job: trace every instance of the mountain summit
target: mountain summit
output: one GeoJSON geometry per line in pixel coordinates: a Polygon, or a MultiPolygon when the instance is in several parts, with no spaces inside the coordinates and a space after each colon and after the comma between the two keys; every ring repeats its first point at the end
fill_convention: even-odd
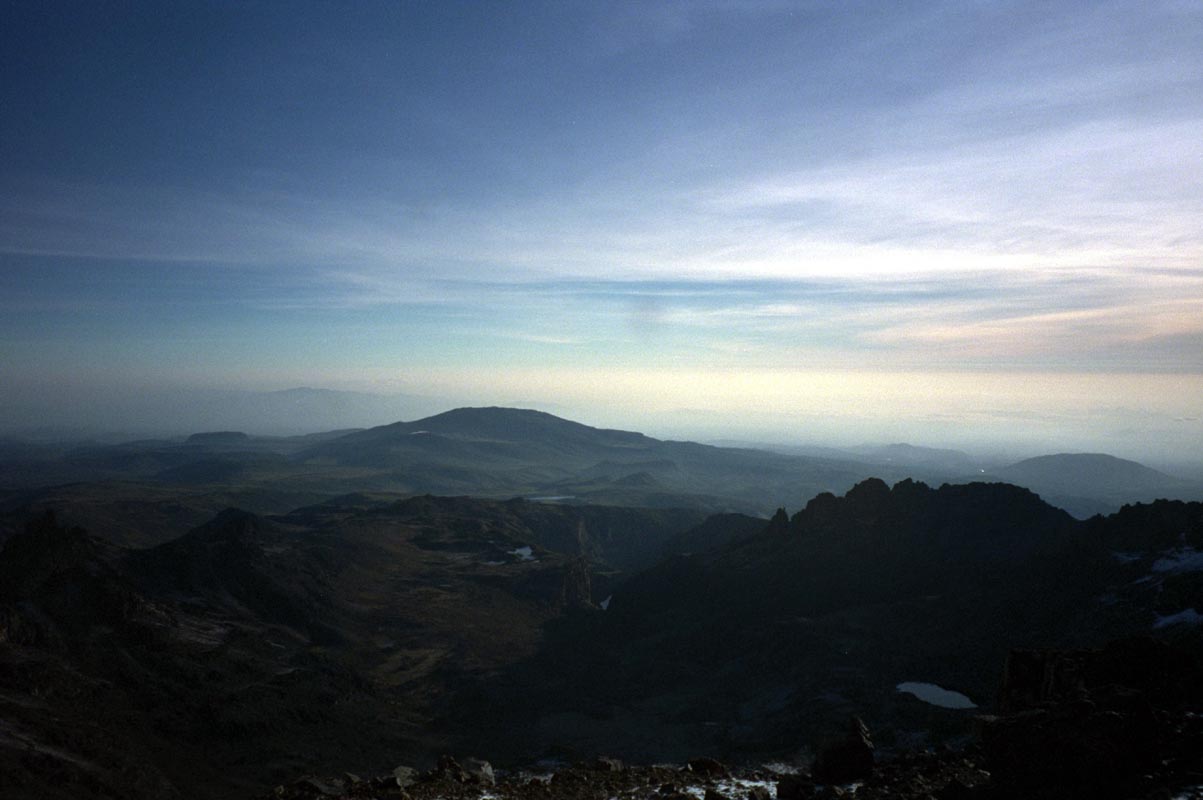
{"type": "Polygon", "coordinates": [[[624,505],[701,507],[713,511],[734,510],[764,514],[786,499],[845,489],[864,476],[846,464],[818,463],[811,459],[761,451],[724,448],[690,442],[658,440],[640,433],[592,427],[526,408],[460,408],[412,422],[400,422],[347,434],[317,444],[295,455],[309,466],[384,471],[390,490],[506,497],[520,494],[553,497],[561,501],[618,503],[624,505]]]}
{"type": "Polygon", "coordinates": [[[992,477],[1032,489],[1049,501],[1066,509],[1080,517],[1117,510],[1122,504],[1168,497],[1191,499],[1203,497],[1203,488],[1153,469],[1137,462],[1098,453],[1062,453],[1027,459],[995,471],[992,477]]]}
{"type": "Polygon", "coordinates": [[[399,422],[350,434],[344,440],[361,442],[384,441],[398,436],[432,434],[465,439],[586,446],[646,446],[656,441],[639,433],[596,428],[535,410],[499,407],[462,407],[412,422],[399,422]]]}
{"type": "Polygon", "coordinates": [[[1167,485],[1179,482],[1175,478],[1137,462],[1099,453],[1061,453],[1030,458],[1000,469],[997,474],[1011,481],[1025,485],[1039,485],[1067,493],[1080,492],[1084,488],[1107,492],[1147,489],[1164,489],[1167,485]]]}

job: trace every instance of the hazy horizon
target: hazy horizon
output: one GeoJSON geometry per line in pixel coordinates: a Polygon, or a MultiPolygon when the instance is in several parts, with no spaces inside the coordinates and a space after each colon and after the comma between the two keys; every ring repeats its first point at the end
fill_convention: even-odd
{"type": "MultiPolygon", "coordinates": [[[[1203,436],[1203,7],[1186,3],[838,4],[722,1],[689,3],[325,4],[6,4],[0,16],[0,430],[76,426],[99,431],[197,429],[188,423],[239,419],[234,395],[306,386],[408,398],[410,419],[457,405],[532,405],[587,424],[685,438],[738,438],[836,445],[891,441],[1016,453],[1099,451],[1150,462],[1199,462],[1203,436]]],[[[366,404],[312,417],[310,431],[336,419],[389,421],[366,404]]]]}
{"type": "Polygon", "coordinates": [[[1160,439],[1148,419],[1145,428],[1105,438],[1091,438],[1059,417],[1027,419],[1032,435],[1003,426],[991,432],[981,427],[958,433],[955,425],[936,419],[876,419],[845,414],[834,420],[781,412],[770,405],[747,409],[739,416],[707,409],[685,407],[627,411],[517,398],[476,400],[470,397],[442,397],[294,387],[266,392],[204,389],[143,393],[133,405],[124,396],[92,396],[87,415],[78,412],[83,403],[69,401],[58,416],[46,405],[6,419],[0,434],[20,440],[68,443],[90,441],[117,443],[157,437],[177,438],[206,431],[235,430],[254,436],[295,436],[415,421],[457,408],[494,406],[537,410],[589,426],[635,431],[660,439],[692,440],[724,446],[845,450],[894,444],[959,450],[993,465],[1054,453],[1103,453],[1142,462],[1184,477],[1203,478],[1203,460],[1196,451],[1160,439]]]}

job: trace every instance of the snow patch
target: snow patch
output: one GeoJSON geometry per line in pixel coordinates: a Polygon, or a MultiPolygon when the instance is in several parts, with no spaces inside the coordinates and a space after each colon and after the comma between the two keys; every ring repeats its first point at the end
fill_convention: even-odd
{"type": "MultiPolygon", "coordinates": [[[[755,787],[762,787],[768,790],[771,797],[776,795],[776,780],[752,780],[741,778],[725,778],[714,782],[713,788],[723,795],[730,798],[744,798],[748,797],[750,790],[755,787]]],[[[703,785],[691,785],[683,788],[683,792],[701,800],[705,797],[707,787],[703,785]]]]}
{"type": "Polygon", "coordinates": [[[946,689],[934,684],[918,682],[903,682],[896,685],[896,691],[910,694],[925,702],[939,707],[951,709],[969,709],[978,707],[968,697],[960,693],[946,689]]]}
{"type": "Polygon", "coordinates": [[[798,766],[789,764],[782,762],[768,762],[762,765],[765,770],[778,775],[796,774],[801,770],[798,766]]]}
{"type": "Polygon", "coordinates": [[[508,551],[509,555],[515,556],[520,561],[535,561],[536,559],[533,554],[532,546],[522,546],[510,551],[508,551]]]}
{"type": "Polygon", "coordinates": [[[597,605],[603,610],[608,610],[612,599],[612,595],[608,596],[597,605]]]}
{"type": "Polygon", "coordinates": [[[1157,572],[1188,572],[1203,571],[1203,551],[1185,547],[1174,551],[1167,552],[1152,565],[1152,571],[1157,572]]]}
{"type": "Polygon", "coordinates": [[[1133,563],[1139,561],[1144,557],[1139,553],[1134,553],[1117,551],[1113,551],[1111,554],[1112,558],[1121,563],[1133,563]]]}
{"type": "Polygon", "coordinates": [[[1154,624],[1154,629],[1159,629],[1178,624],[1197,625],[1203,623],[1203,615],[1199,614],[1195,608],[1188,608],[1177,613],[1166,616],[1158,616],[1154,624]]]}

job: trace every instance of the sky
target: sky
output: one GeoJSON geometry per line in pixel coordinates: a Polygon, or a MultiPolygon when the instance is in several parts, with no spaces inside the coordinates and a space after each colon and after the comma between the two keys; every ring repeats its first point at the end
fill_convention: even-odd
{"type": "Polygon", "coordinates": [[[662,433],[785,437],[793,440],[1023,443],[1026,448],[1193,455],[1203,451],[1203,3],[1193,2],[733,2],[95,2],[0,3],[0,412],[7,428],[81,420],[89,398],[104,397],[116,420],[145,396],[221,390],[274,391],[298,386],[442,398],[453,404],[530,404],[591,423],[662,433]]]}

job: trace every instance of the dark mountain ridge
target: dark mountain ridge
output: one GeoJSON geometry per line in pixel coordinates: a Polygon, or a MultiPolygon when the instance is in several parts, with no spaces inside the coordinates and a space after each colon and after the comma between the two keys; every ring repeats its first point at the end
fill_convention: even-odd
{"type": "Polygon", "coordinates": [[[210,444],[240,444],[249,441],[250,437],[246,433],[239,431],[215,431],[209,432],[194,433],[188,436],[186,440],[186,444],[201,445],[210,444]]]}
{"type": "MultiPolygon", "coordinates": [[[[909,740],[917,730],[967,732],[953,712],[937,712],[892,688],[903,681],[930,682],[962,692],[987,707],[1009,648],[1083,646],[1154,630],[1203,653],[1203,636],[1181,612],[1198,603],[1200,572],[1173,573],[1163,567],[1172,529],[1180,548],[1203,548],[1203,505],[1164,502],[1127,508],[1121,515],[1080,522],[1024,489],[1002,484],[946,485],[936,489],[908,480],[891,487],[870,479],[841,497],[818,496],[786,522],[768,522],[756,533],[707,538],[721,543],[713,549],[670,558],[617,588],[607,613],[580,626],[559,626],[547,649],[516,679],[518,696],[540,687],[555,714],[527,707],[522,730],[532,731],[526,752],[563,748],[636,757],[646,741],[620,733],[627,726],[678,748],[658,755],[671,759],[697,753],[731,758],[733,753],[787,756],[805,741],[815,746],[844,727],[849,714],[862,714],[886,744],[909,740]],[[1122,557],[1111,548],[1125,541],[1122,557]]],[[[481,692],[502,703],[505,686],[486,686],[481,692]]]]}
{"type": "Polygon", "coordinates": [[[1192,553],[1203,549],[1203,505],[1163,502],[1080,523],[1016,486],[982,484],[941,486],[868,480],[841,496],[819,495],[798,512],[766,521],[731,514],[703,520],[698,512],[561,506],[517,500],[417,497],[395,502],[360,493],[266,518],[230,509],[176,541],[139,551],[122,549],[43,517],[0,550],[0,674],[5,681],[0,763],[27,796],[220,797],[251,793],[310,771],[377,771],[399,762],[430,764],[440,751],[478,752],[515,765],[547,756],[607,752],[649,762],[704,754],[740,759],[793,755],[845,726],[848,713],[864,715],[883,748],[960,736],[970,723],[963,712],[935,709],[892,689],[899,681],[932,681],[988,706],[1006,650],[1014,646],[1084,645],[1135,632],[1155,634],[1198,649],[1199,631],[1181,613],[1200,595],[1192,553]]]}

